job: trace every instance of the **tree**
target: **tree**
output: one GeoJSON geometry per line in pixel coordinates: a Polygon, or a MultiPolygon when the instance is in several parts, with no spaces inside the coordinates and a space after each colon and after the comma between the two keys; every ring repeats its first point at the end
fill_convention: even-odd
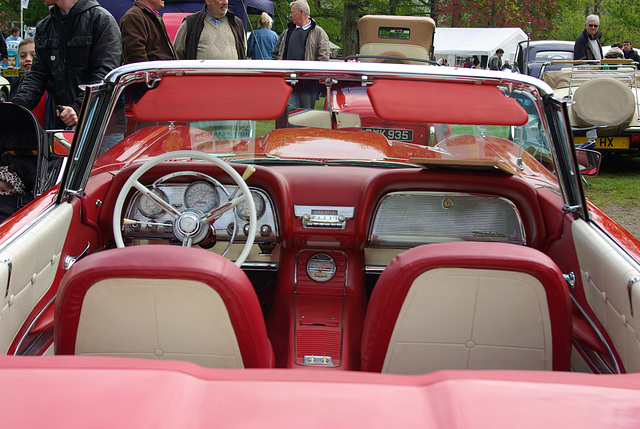
{"type": "Polygon", "coordinates": [[[588,15],[593,13],[600,16],[600,30],[603,34],[601,39],[603,46],[629,39],[633,40],[635,46],[640,46],[640,29],[637,24],[640,20],[640,5],[634,0],[562,0],[558,11],[557,22],[563,22],[561,26],[551,34],[551,38],[559,40],[575,40],[584,29],[585,22],[588,15]]]}
{"type": "MultiPolygon", "coordinates": [[[[20,21],[20,16],[21,0],[0,0],[0,26],[4,33],[8,33],[11,27],[15,26],[19,27],[20,21]]],[[[48,14],[48,9],[41,0],[31,0],[27,9],[23,9],[23,23],[28,26],[34,26],[43,18],[48,14]]]]}
{"type": "Polygon", "coordinates": [[[485,28],[510,27],[518,27],[526,30],[531,26],[531,38],[538,38],[555,30],[554,19],[556,14],[557,4],[556,0],[550,0],[543,2],[535,0],[444,0],[437,5],[437,25],[449,27],[481,27],[485,28]]]}
{"type": "MultiPolygon", "coordinates": [[[[379,14],[429,16],[436,21],[437,26],[466,27],[518,27],[531,32],[531,39],[575,40],[584,29],[585,19],[590,13],[597,13],[601,18],[600,29],[603,34],[602,42],[606,45],[621,41],[627,38],[631,39],[636,47],[640,47],[640,3],[636,0],[551,0],[547,1],[531,0],[374,0],[370,1],[360,0],[309,0],[312,16],[328,33],[330,40],[342,46],[342,55],[349,55],[357,53],[358,40],[357,21],[366,14],[379,14]]],[[[274,0],[276,7],[276,22],[273,29],[280,33],[285,29],[290,9],[289,0],[274,0]]]]}
{"type": "MultiPolygon", "coordinates": [[[[311,15],[328,34],[331,41],[342,45],[342,52],[344,56],[356,54],[358,49],[358,38],[357,23],[360,18],[367,14],[414,15],[429,16],[432,10],[432,5],[439,0],[343,0],[308,0],[311,10],[311,15]]],[[[274,0],[276,7],[276,16],[281,20],[274,25],[274,30],[279,33],[287,27],[285,23],[290,11],[289,0],[274,0]]]]}

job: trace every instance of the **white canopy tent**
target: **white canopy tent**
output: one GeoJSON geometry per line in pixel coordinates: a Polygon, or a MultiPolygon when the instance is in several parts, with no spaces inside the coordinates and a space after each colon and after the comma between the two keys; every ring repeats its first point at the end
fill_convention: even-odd
{"type": "MultiPolygon", "coordinates": [[[[456,56],[463,59],[477,54],[480,59],[483,55],[487,58],[494,54],[499,47],[504,50],[503,62],[507,58],[512,65],[515,57],[516,49],[518,42],[527,40],[527,36],[525,32],[519,28],[443,28],[441,27],[436,29],[434,42],[435,55],[436,59],[445,58],[449,65],[456,65],[456,56]]],[[[483,63],[486,64],[486,58],[483,63]]]]}

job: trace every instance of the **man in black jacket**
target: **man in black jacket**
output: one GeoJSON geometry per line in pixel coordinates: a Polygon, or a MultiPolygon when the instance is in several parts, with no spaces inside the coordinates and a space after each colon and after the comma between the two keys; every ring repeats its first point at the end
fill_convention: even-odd
{"type": "Polygon", "coordinates": [[[640,68],[640,57],[637,52],[633,49],[632,42],[630,39],[625,39],[623,42],[623,50],[624,58],[632,60],[639,64],[635,65],[639,68],[640,68]]]}
{"type": "Polygon", "coordinates": [[[36,56],[30,71],[26,76],[17,94],[12,102],[32,110],[37,105],[46,90],[58,107],[58,119],[54,127],[61,128],[75,126],[84,95],[84,90],[79,87],[100,82],[113,69],[121,64],[122,54],[120,31],[117,23],[111,14],[99,5],[96,0],[44,0],[46,6],[51,6],[49,15],[37,24],[35,43],[36,56]]]}
{"type": "Polygon", "coordinates": [[[585,29],[575,41],[573,59],[576,60],[601,60],[603,57],[600,39],[601,34],[598,30],[599,24],[599,16],[592,14],[587,17],[585,25],[585,29]]]}

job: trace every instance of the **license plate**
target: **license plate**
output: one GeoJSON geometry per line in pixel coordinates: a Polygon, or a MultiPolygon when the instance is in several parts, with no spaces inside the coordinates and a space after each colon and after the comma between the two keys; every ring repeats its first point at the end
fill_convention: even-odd
{"type": "MultiPolygon", "coordinates": [[[[595,140],[595,149],[599,149],[603,150],[610,149],[629,149],[630,146],[629,141],[629,137],[600,137],[595,140]]],[[[585,143],[588,139],[585,137],[574,137],[574,142],[576,145],[585,143]]]]}
{"type": "Polygon", "coordinates": [[[399,129],[383,128],[367,127],[363,127],[362,130],[368,131],[372,131],[380,133],[384,135],[391,140],[413,142],[413,130],[407,129],[399,129]]]}
{"type": "Polygon", "coordinates": [[[8,77],[12,77],[19,76],[19,71],[18,69],[8,68],[7,69],[3,69],[2,72],[3,76],[8,77]]]}

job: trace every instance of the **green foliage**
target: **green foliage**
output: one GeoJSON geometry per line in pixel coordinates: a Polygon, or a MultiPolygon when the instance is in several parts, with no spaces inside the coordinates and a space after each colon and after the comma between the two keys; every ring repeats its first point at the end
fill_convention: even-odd
{"type": "Polygon", "coordinates": [[[49,10],[43,1],[37,0],[30,0],[28,8],[24,10],[23,15],[24,24],[28,26],[35,26],[38,22],[44,18],[49,14],[49,10]]]}
{"type": "MultiPolygon", "coordinates": [[[[425,16],[431,16],[431,12],[434,8],[433,5],[441,0],[308,0],[313,18],[327,33],[330,40],[343,48],[342,55],[356,54],[357,48],[357,22],[359,18],[367,14],[383,14],[425,16]]],[[[280,34],[286,27],[290,10],[290,0],[274,0],[275,6],[275,15],[274,30],[280,34]]]]}
{"type": "Polygon", "coordinates": [[[537,40],[554,29],[554,17],[557,9],[557,0],[547,0],[543,2],[536,0],[442,0],[437,4],[438,16],[437,25],[451,27],[487,27],[491,28],[512,27],[518,27],[528,31],[530,25],[531,37],[537,40]]]}
{"type": "Polygon", "coordinates": [[[603,45],[609,45],[627,39],[631,39],[636,47],[640,46],[640,28],[638,24],[640,20],[640,4],[635,0],[559,0],[559,8],[556,22],[562,23],[557,30],[551,33],[548,37],[558,40],[575,40],[584,29],[586,17],[593,12],[601,17],[599,30],[603,33],[601,40],[603,45]]]}
{"type": "MultiPolygon", "coordinates": [[[[366,14],[388,14],[426,16],[432,16],[440,27],[446,25],[478,27],[516,25],[528,32],[527,22],[531,22],[532,39],[575,40],[584,29],[586,16],[593,12],[601,16],[602,41],[605,46],[628,38],[634,41],[634,47],[640,47],[640,3],[636,0],[558,0],[541,2],[530,0],[507,1],[495,0],[339,0],[309,0],[312,16],[327,32],[331,41],[345,48],[343,54],[355,53],[356,45],[351,47],[352,42],[357,40],[357,19],[366,14]],[[448,4],[461,7],[445,9],[448,4]]],[[[289,0],[274,0],[276,13],[274,29],[279,34],[285,29],[290,9],[289,0]]]]}
{"type": "MultiPolygon", "coordinates": [[[[12,26],[20,27],[20,14],[21,0],[0,0],[0,27],[7,36],[12,26]]],[[[48,14],[48,9],[41,0],[30,0],[28,8],[23,10],[23,23],[28,26],[35,26],[38,22],[48,14]]]]}

